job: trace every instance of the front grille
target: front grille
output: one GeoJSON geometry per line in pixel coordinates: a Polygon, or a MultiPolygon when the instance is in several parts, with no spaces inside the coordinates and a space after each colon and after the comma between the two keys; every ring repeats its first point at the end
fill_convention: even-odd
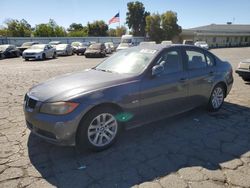
{"type": "Polygon", "coordinates": [[[26,55],[35,55],[35,53],[26,53],[26,55]]]}
{"type": "Polygon", "coordinates": [[[32,109],[34,109],[37,103],[37,101],[36,100],[31,98],[27,95],[25,96],[26,106],[27,107],[28,107],[32,109]]]}

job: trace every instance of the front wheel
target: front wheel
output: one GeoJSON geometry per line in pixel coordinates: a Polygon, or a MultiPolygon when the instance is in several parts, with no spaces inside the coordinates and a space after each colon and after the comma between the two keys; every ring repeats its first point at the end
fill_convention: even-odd
{"type": "Polygon", "coordinates": [[[53,54],[52,58],[55,59],[57,55],[55,54],[57,53],[53,53],[53,54]]]}
{"type": "Polygon", "coordinates": [[[102,107],[104,108],[99,108],[95,109],[83,119],[79,126],[77,134],[77,146],[80,150],[89,149],[96,151],[101,151],[108,148],[116,141],[121,130],[121,126],[117,119],[115,117],[117,113],[114,109],[106,107],[102,107]]]}
{"type": "Polygon", "coordinates": [[[222,84],[217,84],[214,88],[210,97],[208,105],[208,110],[212,112],[218,111],[221,107],[224,101],[225,95],[225,89],[222,84]]]}
{"type": "Polygon", "coordinates": [[[42,60],[45,60],[46,58],[46,56],[43,52],[42,56],[42,60]]]}

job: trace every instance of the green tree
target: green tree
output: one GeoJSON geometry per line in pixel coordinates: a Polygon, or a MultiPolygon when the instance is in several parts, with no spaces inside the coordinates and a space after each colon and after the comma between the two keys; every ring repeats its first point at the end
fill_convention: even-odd
{"type": "Polygon", "coordinates": [[[31,26],[27,21],[23,19],[19,21],[20,20],[9,19],[5,21],[5,25],[8,26],[3,28],[1,33],[5,34],[5,36],[16,37],[29,37],[31,35],[32,31],[31,26]]]}
{"type": "Polygon", "coordinates": [[[110,28],[108,31],[108,35],[114,37],[116,37],[116,29],[110,28]]]}
{"type": "Polygon", "coordinates": [[[161,27],[161,16],[158,14],[153,14],[146,17],[146,31],[150,39],[151,40],[156,41],[158,44],[163,38],[163,36],[164,32],[162,28],[161,27]]]}
{"type": "Polygon", "coordinates": [[[164,39],[170,40],[174,37],[179,35],[180,34],[182,30],[180,26],[177,24],[178,20],[177,17],[177,13],[176,13],[172,11],[167,11],[161,15],[162,28],[164,31],[164,39]]]}
{"type": "Polygon", "coordinates": [[[128,29],[124,26],[122,26],[118,27],[120,26],[116,27],[116,29],[110,28],[108,31],[108,35],[111,36],[116,37],[120,37],[125,34],[126,34],[127,30],[128,29]]]}
{"type": "Polygon", "coordinates": [[[108,25],[102,20],[98,20],[100,21],[95,21],[92,23],[88,23],[88,35],[91,36],[107,36],[108,34],[108,25]]]}
{"type": "Polygon", "coordinates": [[[68,30],[69,32],[72,31],[79,31],[84,29],[83,25],[79,23],[80,24],[74,23],[73,23],[69,26],[68,30]]]}
{"type": "Polygon", "coordinates": [[[119,26],[121,27],[117,27],[116,30],[116,35],[117,37],[121,37],[122,35],[126,34],[127,30],[128,29],[124,26],[119,26]]]}
{"type": "Polygon", "coordinates": [[[181,32],[182,29],[181,28],[177,23],[178,19],[177,20],[177,15],[176,13],[171,11],[167,11],[161,15],[157,14],[155,14],[146,17],[146,30],[148,37],[149,35],[150,40],[153,40],[157,42],[158,43],[162,41],[163,40],[171,40],[176,36],[178,36],[181,32]]]}
{"type": "Polygon", "coordinates": [[[126,14],[126,23],[127,23],[129,28],[131,29],[132,28],[133,35],[138,36],[143,36],[145,35],[146,17],[151,14],[150,13],[145,11],[145,8],[142,2],[137,1],[135,2],[129,2],[127,5],[128,11],[126,14]]]}
{"type": "Polygon", "coordinates": [[[61,26],[57,25],[57,24],[54,20],[50,19],[48,23],[44,23],[36,25],[33,35],[34,33],[34,36],[41,37],[61,37],[66,36],[66,32],[64,28],[61,26]]]}
{"type": "Polygon", "coordinates": [[[73,37],[83,37],[88,36],[88,27],[81,25],[83,24],[72,23],[67,30],[68,30],[68,36],[73,37]]]}

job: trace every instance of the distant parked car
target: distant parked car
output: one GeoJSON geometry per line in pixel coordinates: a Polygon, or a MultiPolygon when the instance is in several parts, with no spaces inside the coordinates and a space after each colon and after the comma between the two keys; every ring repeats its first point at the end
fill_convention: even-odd
{"type": "Polygon", "coordinates": [[[197,41],[197,43],[196,41],[194,45],[200,47],[204,49],[209,49],[209,45],[205,42],[207,41],[197,41]]]}
{"type": "Polygon", "coordinates": [[[96,43],[91,45],[86,49],[85,54],[85,56],[86,58],[91,57],[105,57],[106,55],[106,48],[104,44],[105,43],[96,43]]]}
{"type": "Polygon", "coordinates": [[[112,53],[112,49],[109,43],[104,43],[106,48],[106,52],[107,54],[111,54],[112,53]]]}
{"type": "Polygon", "coordinates": [[[141,41],[139,45],[145,45],[152,44],[156,44],[156,42],[154,41],[143,41],[142,43],[141,41]]]}
{"type": "Polygon", "coordinates": [[[0,59],[12,57],[20,57],[20,51],[21,50],[17,49],[15,45],[0,45],[0,59]]]}
{"type": "Polygon", "coordinates": [[[218,111],[223,104],[224,100],[230,91],[233,83],[232,67],[229,62],[224,62],[208,51],[194,46],[178,45],[171,45],[167,46],[161,45],[148,45],[135,47],[120,51],[108,58],[98,65],[90,69],[79,72],[63,75],[37,85],[30,89],[24,97],[24,113],[27,126],[35,135],[50,142],[65,145],[77,145],[78,148],[83,150],[87,148],[99,151],[106,149],[112,145],[119,137],[122,130],[134,127],[187,111],[199,106],[204,105],[211,111],[218,111]]]}
{"type": "Polygon", "coordinates": [[[17,48],[20,50],[22,56],[22,52],[27,49],[31,47],[32,45],[39,44],[39,42],[35,41],[31,42],[27,42],[23,43],[20,47],[17,48]]]}
{"type": "Polygon", "coordinates": [[[245,60],[239,63],[237,70],[235,72],[245,81],[250,81],[250,59],[246,59],[248,60],[245,60]]]}
{"type": "Polygon", "coordinates": [[[116,50],[113,42],[105,42],[108,43],[110,46],[113,53],[115,50],[116,50]]]}
{"type": "Polygon", "coordinates": [[[162,41],[161,44],[168,45],[170,45],[174,43],[170,40],[165,40],[167,41],[162,41]]]}
{"type": "Polygon", "coordinates": [[[48,58],[56,58],[56,49],[51,46],[52,45],[46,44],[38,44],[31,46],[31,47],[23,52],[23,55],[22,55],[25,60],[34,59],[40,60],[44,60],[48,58]]]}
{"type": "Polygon", "coordinates": [[[190,45],[194,45],[194,44],[193,40],[183,40],[183,44],[190,45]]]}
{"type": "Polygon", "coordinates": [[[61,41],[53,41],[49,42],[50,45],[54,47],[55,47],[59,44],[61,44],[61,41]]]}
{"type": "Polygon", "coordinates": [[[81,42],[72,42],[71,45],[73,48],[73,52],[78,55],[84,55],[85,51],[86,51],[87,45],[81,42]]]}
{"type": "Polygon", "coordinates": [[[71,45],[67,44],[59,44],[57,45],[56,46],[56,51],[57,55],[73,55],[73,47],[72,49],[71,45]]]}

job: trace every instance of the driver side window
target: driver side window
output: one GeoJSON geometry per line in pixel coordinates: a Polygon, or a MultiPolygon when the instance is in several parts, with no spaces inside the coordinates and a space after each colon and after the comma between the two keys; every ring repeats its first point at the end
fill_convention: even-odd
{"type": "Polygon", "coordinates": [[[181,56],[180,52],[177,50],[165,50],[160,56],[156,64],[159,65],[163,65],[164,67],[164,74],[169,74],[178,72],[182,71],[181,56]]]}

